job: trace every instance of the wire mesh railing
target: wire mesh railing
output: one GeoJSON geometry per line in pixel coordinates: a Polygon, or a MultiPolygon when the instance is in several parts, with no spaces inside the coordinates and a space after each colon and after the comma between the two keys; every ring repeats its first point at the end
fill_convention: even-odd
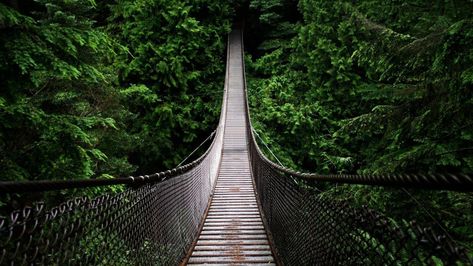
{"type": "Polygon", "coordinates": [[[317,191],[310,183],[306,182],[299,177],[292,176],[273,167],[262,159],[255,146],[250,146],[252,170],[260,202],[267,224],[280,258],[287,265],[469,265],[473,262],[468,257],[466,250],[458,246],[438,230],[411,223],[391,219],[366,207],[355,207],[353,203],[346,201],[338,200],[317,191]]]}
{"type": "Polygon", "coordinates": [[[323,175],[312,173],[300,173],[284,167],[271,161],[263,154],[258,145],[251,124],[248,100],[246,96],[248,145],[252,172],[261,208],[277,254],[283,264],[290,265],[473,265],[473,258],[469,258],[467,251],[445,235],[437,233],[439,228],[425,227],[412,222],[396,221],[364,206],[356,206],[351,202],[336,199],[320,191],[315,185],[322,183],[341,183],[396,187],[401,188],[444,189],[460,191],[473,191],[473,179],[472,175],[432,174],[370,175],[323,175]]]}
{"type": "Polygon", "coordinates": [[[150,183],[127,189],[123,192],[115,194],[107,194],[91,199],[87,197],[79,197],[65,202],[48,210],[40,204],[17,211],[0,221],[1,265],[173,265],[177,264],[198,232],[200,220],[207,206],[209,194],[212,187],[211,169],[204,162],[211,160],[211,154],[203,163],[187,172],[158,183],[150,183]]]}
{"type": "MultiPolygon", "coordinates": [[[[40,203],[12,212],[9,216],[0,218],[0,265],[177,265],[186,253],[191,243],[198,235],[201,221],[207,207],[217,174],[218,166],[221,158],[223,127],[219,127],[217,134],[211,147],[202,157],[192,163],[173,170],[149,176],[142,176],[120,180],[132,184],[121,193],[107,193],[96,198],[79,197],[66,201],[55,207],[49,208],[40,203]]],[[[52,189],[56,188],[53,183],[46,186],[52,189]]]]}

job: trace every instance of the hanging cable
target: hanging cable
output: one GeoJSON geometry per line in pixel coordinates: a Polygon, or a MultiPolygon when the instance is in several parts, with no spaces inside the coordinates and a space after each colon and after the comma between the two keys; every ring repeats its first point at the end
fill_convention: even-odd
{"type": "Polygon", "coordinates": [[[256,131],[252,126],[251,129],[259,139],[266,148],[270,153],[277,161],[281,166],[286,168],[281,162],[278,158],[268,146],[256,131]]]}
{"type": "MultiPolygon", "coordinates": [[[[286,168],[274,153],[264,141],[261,137],[252,126],[251,128],[252,132],[255,133],[255,134],[261,142],[275,159],[276,159],[280,166],[286,168]]],[[[310,186],[312,187],[319,192],[324,192],[318,188],[314,185],[310,186]]],[[[294,181],[294,182],[298,183],[296,179],[291,175],[290,176],[294,181]]]]}
{"type": "Polygon", "coordinates": [[[441,224],[427,209],[424,205],[423,205],[410,193],[405,188],[401,188],[418,206],[432,219],[434,223],[436,223],[439,227],[451,241],[455,242],[455,241],[451,235],[448,232],[441,224]]]}
{"type": "Polygon", "coordinates": [[[198,150],[210,139],[214,136],[217,130],[217,129],[213,131],[204,141],[200,143],[200,145],[196,148],[183,160],[176,166],[179,167],[186,161],[198,150]]]}

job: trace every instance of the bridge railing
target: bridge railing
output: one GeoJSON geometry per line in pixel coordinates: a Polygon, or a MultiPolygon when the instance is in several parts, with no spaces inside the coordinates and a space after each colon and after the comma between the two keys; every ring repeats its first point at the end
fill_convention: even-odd
{"type": "Polygon", "coordinates": [[[444,175],[440,174],[424,175],[414,174],[392,175],[321,175],[313,173],[300,173],[284,167],[269,160],[260,149],[252,129],[248,101],[246,96],[248,146],[252,171],[260,205],[262,209],[266,225],[278,256],[284,265],[468,265],[473,264],[472,258],[468,258],[467,251],[457,246],[452,240],[430,228],[403,221],[396,221],[366,207],[356,207],[349,202],[338,200],[319,192],[315,185],[317,183],[338,183],[385,186],[405,188],[442,189],[462,191],[473,191],[473,177],[469,175],[444,175]]]}
{"type": "Polygon", "coordinates": [[[4,194],[38,192],[42,193],[53,190],[76,189],[82,190],[91,187],[121,185],[127,185],[123,192],[115,193],[109,192],[94,198],[84,196],[71,199],[53,207],[39,203],[14,211],[6,217],[0,217],[0,265],[177,265],[182,259],[197,236],[214,187],[221,158],[227,106],[228,69],[227,69],[220,121],[211,145],[201,157],[190,163],[168,171],[150,175],[109,179],[60,181],[10,182],[0,182],[0,193],[4,194]]]}
{"type": "MultiPolygon", "coordinates": [[[[147,176],[142,176],[111,180],[116,184],[125,184],[130,185],[121,193],[106,193],[96,198],[80,197],[74,198],[51,208],[38,203],[13,212],[8,217],[0,217],[0,265],[177,265],[187,252],[191,244],[196,238],[213,189],[221,156],[223,131],[223,127],[221,123],[214,138],[212,146],[202,157],[191,163],[172,170],[147,176]]],[[[68,182],[40,182],[36,188],[25,183],[27,190],[68,189],[68,182]]],[[[110,180],[95,182],[73,182],[71,187],[91,186],[104,183],[109,185],[110,180]]],[[[8,187],[15,187],[16,191],[21,191],[21,184],[8,184],[8,187]]]]}

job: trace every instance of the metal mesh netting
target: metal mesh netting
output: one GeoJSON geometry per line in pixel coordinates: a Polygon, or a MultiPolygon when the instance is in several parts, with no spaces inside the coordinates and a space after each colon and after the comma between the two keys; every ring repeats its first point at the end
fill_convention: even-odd
{"type": "Polygon", "coordinates": [[[49,210],[40,204],[13,213],[0,221],[0,264],[23,265],[33,263],[43,265],[177,265],[199,232],[199,225],[206,209],[215,178],[220,155],[221,145],[216,145],[199,164],[189,171],[158,183],[151,183],[128,189],[118,194],[108,194],[92,199],[85,197],[75,198],[49,210]]]}
{"type": "Polygon", "coordinates": [[[367,208],[357,208],[346,202],[338,201],[318,193],[306,183],[301,182],[290,175],[275,168],[263,158],[255,143],[250,142],[251,163],[257,191],[264,215],[279,255],[284,264],[290,265],[434,265],[440,261],[447,265],[453,265],[457,263],[463,263],[467,265],[471,263],[464,249],[458,247],[444,236],[436,233],[430,228],[425,228],[412,224],[403,223],[398,224],[389,218],[367,208]]]}

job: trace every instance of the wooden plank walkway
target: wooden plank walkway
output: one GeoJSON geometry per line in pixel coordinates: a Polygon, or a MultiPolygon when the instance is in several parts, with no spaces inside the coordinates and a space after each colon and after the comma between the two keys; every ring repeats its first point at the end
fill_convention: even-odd
{"type": "Polygon", "coordinates": [[[262,220],[258,206],[251,176],[247,145],[243,75],[240,32],[236,29],[230,34],[229,49],[229,70],[227,111],[222,159],[216,186],[209,210],[201,233],[188,261],[188,265],[276,265],[262,220]]]}

